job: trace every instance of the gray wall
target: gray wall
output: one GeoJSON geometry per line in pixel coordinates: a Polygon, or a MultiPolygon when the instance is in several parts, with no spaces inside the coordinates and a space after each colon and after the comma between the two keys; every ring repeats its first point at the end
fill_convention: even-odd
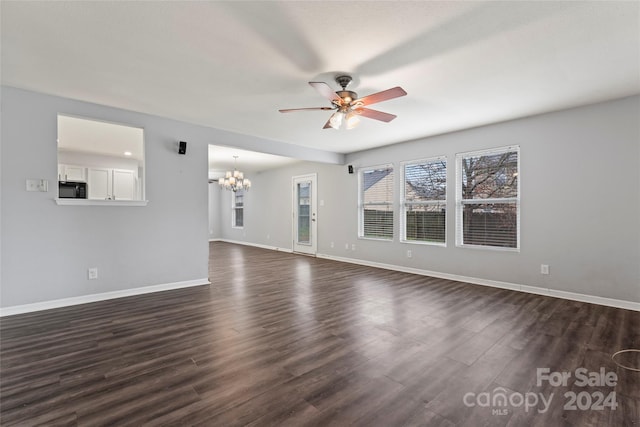
{"type": "MultiPolygon", "coordinates": [[[[359,167],[392,162],[446,154],[451,166],[457,152],[519,144],[522,151],[522,212],[521,253],[510,253],[454,247],[454,199],[449,197],[447,248],[414,245],[357,239],[357,178],[341,166],[343,156],[250,137],[123,110],[3,87],[2,92],[0,243],[1,265],[0,305],[4,307],[174,282],[197,280],[207,277],[208,236],[291,249],[291,177],[317,172],[319,198],[325,205],[318,207],[319,253],[323,254],[607,297],[640,302],[640,127],[640,97],[634,97],[425,139],[349,155],[346,162],[359,167]],[[58,112],[145,127],[147,207],[58,206],[54,203],[56,175],[56,125],[58,112]],[[288,167],[251,175],[253,186],[246,198],[245,227],[241,230],[231,229],[228,193],[207,187],[207,144],[234,146],[327,163],[302,162],[288,167]],[[47,179],[53,188],[47,193],[25,192],[25,179],[47,179]],[[215,201],[218,192],[220,215],[210,235],[209,201],[215,201]],[[86,279],[86,268],[98,266],[100,278],[92,282],[86,279]],[[181,139],[189,142],[186,156],[177,155],[176,143],[181,139]],[[549,277],[538,274],[541,262],[552,266],[549,277]],[[413,249],[413,259],[405,258],[407,248],[413,249]],[[345,249],[345,243],[357,245],[355,251],[345,249]]],[[[452,184],[454,167],[449,167],[449,180],[452,184]]]]}
{"type": "Polygon", "coordinates": [[[220,217],[221,213],[220,204],[220,195],[221,191],[217,182],[209,183],[209,197],[208,201],[209,205],[209,240],[216,240],[221,238],[221,222],[220,217]]]}
{"type": "Polygon", "coordinates": [[[221,195],[221,235],[223,239],[248,242],[291,250],[292,244],[292,177],[312,173],[318,173],[318,202],[324,200],[324,206],[318,206],[318,251],[324,253],[328,253],[323,249],[330,246],[330,241],[336,233],[355,242],[354,227],[358,225],[345,220],[345,214],[349,215],[355,212],[357,205],[348,208],[341,206],[344,201],[342,191],[353,193],[357,192],[356,175],[347,175],[346,166],[325,164],[314,162],[302,162],[289,166],[251,175],[252,187],[245,197],[244,229],[235,229],[231,227],[231,197],[224,190],[221,195]]]}
{"type": "Polygon", "coordinates": [[[161,284],[201,279],[208,276],[207,217],[207,147],[204,130],[181,123],[105,107],[6,88],[2,90],[2,279],[1,298],[3,307],[161,284]],[[57,206],[53,200],[57,195],[57,113],[82,116],[145,127],[146,157],[146,193],[149,203],[147,207],[57,206]],[[25,179],[48,179],[51,190],[47,193],[25,192],[25,179]],[[178,155],[175,145],[179,139],[193,142],[187,156],[178,155]],[[87,267],[98,267],[99,280],[87,280],[87,267]]]}
{"type": "Polygon", "coordinates": [[[344,161],[341,155],[232,133],[153,116],[2,86],[1,106],[2,110],[1,205],[1,269],[0,306],[5,307],[176,282],[199,280],[208,277],[208,144],[230,145],[249,150],[267,149],[272,154],[337,163],[344,161]],[[57,113],[93,118],[145,128],[145,163],[146,197],[150,202],[147,207],[59,206],[55,204],[57,175],[57,113]],[[26,179],[47,179],[51,189],[46,193],[24,191],[26,179]],[[187,155],[177,155],[177,143],[180,139],[188,142],[187,155]],[[99,280],[87,280],[88,267],[98,267],[99,280]]]}
{"type": "MultiPolygon", "coordinates": [[[[399,243],[397,225],[394,242],[357,239],[357,175],[347,175],[346,167],[308,162],[262,173],[252,179],[253,188],[246,198],[245,226],[243,230],[230,229],[229,197],[221,198],[222,238],[291,249],[291,176],[317,172],[319,200],[324,200],[324,206],[318,206],[318,253],[438,272],[624,300],[640,302],[640,131],[638,123],[640,112],[640,98],[636,97],[517,120],[351,154],[346,159],[357,168],[393,162],[399,175],[400,161],[444,155],[448,158],[447,248],[399,243]],[[519,253],[455,247],[455,212],[454,193],[456,153],[518,144],[521,149],[521,249],[519,253]],[[550,264],[550,276],[540,275],[540,266],[550,264]],[[345,244],[355,244],[357,250],[345,249],[345,244]],[[412,249],[413,258],[406,258],[406,249],[412,249]]],[[[396,216],[399,199],[396,193],[396,216]]]]}

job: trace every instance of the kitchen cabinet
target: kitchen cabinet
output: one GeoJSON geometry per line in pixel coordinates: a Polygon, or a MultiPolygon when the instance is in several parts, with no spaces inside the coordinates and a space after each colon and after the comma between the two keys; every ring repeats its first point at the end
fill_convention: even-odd
{"type": "Polygon", "coordinates": [[[137,180],[136,173],[131,170],[104,168],[94,168],[90,167],[88,170],[88,181],[87,185],[88,199],[111,200],[137,200],[137,180]]]}
{"type": "Polygon", "coordinates": [[[62,164],[58,164],[58,180],[61,181],[86,182],[87,180],[86,172],[87,168],[82,166],[62,164]]]}
{"type": "Polygon", "coordinates": [[[114,169],[113,172],[113,190],[112,194],[114,200],[137,200],[136,193],[136,177],[133,171],[114,169]]]}

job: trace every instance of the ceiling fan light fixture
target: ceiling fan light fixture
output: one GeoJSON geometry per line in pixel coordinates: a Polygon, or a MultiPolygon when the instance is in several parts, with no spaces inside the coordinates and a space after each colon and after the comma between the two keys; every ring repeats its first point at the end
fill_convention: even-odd
{"type": "Polygon", "coordinates": [[[331,102],[331,107],[317,107],[290,109],[281,109],[280,112],[285,113],[296,111],[331,110],[335,110],[323,127],[323,129],[331,128],[336,129],[353,129],[359,124],[361,115],[367,118],[376,120],[388,123],[397,117],[395,115],[367,108],[370,105],[407,95],[405,90],[398,86],[360,98],[356,93],[346,89],[352,80],[351,76],[345,75],[340,75],[335,77],[335,81],[341,86],[342,90],[335,91],[327,84],[323,82],[309,82],[309,85],[313,87],[319,94],[331,102]]]}
{"type": "Polygon", "coordinates": [[[357,114],[353,111],[352,111],[347,114],[346,113],[345,121],[346,125],[346,129],[352,129],[356,127],[360,123],[360,119],[357,114]]]}
{"type": "Polygon", "coordinates": [[[340,111],[336,111],[329,119],[329,123],[331,127],[337,130],[340,129],[344,120],[344,113],[340,111]]]}

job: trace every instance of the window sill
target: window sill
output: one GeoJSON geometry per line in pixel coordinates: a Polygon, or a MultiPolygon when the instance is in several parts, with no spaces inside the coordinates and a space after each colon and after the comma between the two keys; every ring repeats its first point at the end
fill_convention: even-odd
{"type": "Polygon", "coordinates": [[[54,200],[57,205],[74,206],[147,206],[149,200],[102,200],[80,199],[64,199],[56,198],[54,200]]]}
{"type": "Polygon", "coordinates": [[[483,245],[458,244],[456,243],[456,247],[460,248],[476,250],[484,250],[500,252],[511,252],[520,253],[520,247],[515,248],[495,246],[483,245]]]}
{"type": "Polygon", "coordinates": [[[415,245],[430,246],[443,247],[447,247],[447,243],[445,242],[432,242],[428,241],[412,240],[400,240],[401,243],[415,245]]]}
{"type": "Polygon", "coordinates": [[[368,240],[386,242],[392,242],[394,241],[393,238],[388,238],[372,237],[362,236],[358,236],[358,239],[361,240],[368,240]]]}

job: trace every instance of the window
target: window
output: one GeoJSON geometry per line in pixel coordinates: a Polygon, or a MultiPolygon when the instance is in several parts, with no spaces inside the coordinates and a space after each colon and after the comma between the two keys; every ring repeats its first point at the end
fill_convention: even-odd
{"type": "Polygon", "coordinates": [[[232,200],[232,227],[237,228],[243,228],[243,221],[244,199],[244,191],[239,189],[235,192],[231,192],[232,200]]]}
{"type": "Polygon", "coordinates": [[[474,246],[519,249],[519,220],[520,206],[519,147],[508,147],[499,149],[457,155],[456,222],[456,244],[462,246],[474,246]]]}
{"type": "Polygon", "coordinates": [[[402,241],[409,242],[416,242],[441,245],[446,243],[446,186],[447,172],[446,159],[442,157],[432,159],[403,163],[403,170],[404,181],[402,187],[402,241]]]}
{"type": "Polygon", "coordinates": [[[361,169],[359,175],[359,237],[388,240],[393,240],[393,188],[394,174],[392,165],[386,165],[377,167],[365,169],[361,169]]]}

